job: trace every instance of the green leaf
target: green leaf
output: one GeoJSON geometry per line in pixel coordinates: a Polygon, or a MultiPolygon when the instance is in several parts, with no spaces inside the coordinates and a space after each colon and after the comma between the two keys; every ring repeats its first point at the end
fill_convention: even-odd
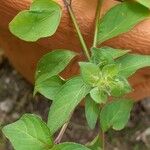
{"type": "Polygon", "coordinates": [[[51,100],[54,100],[55,97],[62,86],[65,82],[66,81],[62,80],[59,76],[54,76],[52,77],[47,79],[42,82],[42,83],[35,86],[35,91],[38,92],[47,98],[51,100]]]}
{"type": "Polygon", "coordinates": [[[103,18],[99,21],[98,34],[98,44],[100,44],[105,41],[112,38],[117,36],[128,31],[134,27],[137,24],[143,20],[149,17],[150,14],[149,9],[135,2],[131,2],[131,1],[129,2],[123,2],[115,6],[106,13],[103,18]]]}
{"type": "Polygon", "coordinates": [[[30,10],[26,10],[21,12],[13,19],[9,25],[10,31],[19,38],[26,41],[36,41],[41,38],[46,37],[53,35],[56,31],[60,22],[61,14],[61,7],[57,3],[52,0],[34,0],[30,8],[30,10]]]}
{"type": "Polygon", "coordinates": [[[111,64],[104,66],[102,70],[103,76],[105,77],[109,77],[107,76],[111,77],[114,77],[118,75],[120,67],[119,66],[119,65],[114,64],[111,64]]]}
{"type": "Polygon", "coordinates": [[[136,0],[137,2],[148,8],[150,8],[150,1],[148,0],[136,0]]]}
{"type": "Polygon", "coordinates": [[[92,150],[82,145],[74,143],[64,143],[56,145],[50,150],[92,150]]]}
{"type": "Polygon", "coordinates": [[[125,56],[118,59],[117,62],[120,66],[121,64],[120,75],[127,77],[131,76],[132,75],[139,69],[150,66],[150,56],[148,55],[143,55],[131,54],[127,54],[129,55],[125,55],[125,56]]]}
{"type": "Polygon", "coordinates": [[[116,101],[111,102],[104,106],[100,114],[100,123],[103,131],[105,132],[110,128],[112,127],[114,130],[120,130],[124,128],[127,123],[130,116],[130,112],[133,106],[133,101],[125,99],[121,99],[116,101]]]}
{"type": "Polygon", "coordinates": [[[80,65],[81,75],[84,81],[88,84],[92,86],[95,86],[95,83],[96,85],[99,79],[99,76],[100,70],[98,66],[92,63],[88,62],[80,62],[79,65],[80,65]]]}
{"type": "Polygon", "coordinates": [[[3,132],[8,139],[10,140],[15,150],[50,150],[51,147],[52,149],[53,144],[53,140],[52,142],[50,131],[46,124],[37,116],[35,115],[26,114],[19,120],[18,121],[3,128],[3,132]]]}
{"type": "Polygon", "coordinates": [[[94,87],[96,88],[93,88],[90,92],[91,97],[95,102],[99,104],[104,103],[106,103],[107,99],[108,98],[107,93],[104,92],[103,89],[101,91],[98,87],[94,87]]]}
{"type": "Polygon", "coordinates": [[[91,143],[87,143],[86,146],[92,150],[102,150],[102,148],[101,148],[103,144],[101,143],[103,143],[102,140],[102,138],[101,140],[99,135],[97,135],[91,143]]]}
{"type": "Polygon", "coordinates": [[[70,62],[76,54],[73,52],[68,50],[58,49],[60,50],[56,50],[49,53],[43,56],[40,60],[37,66],[35,80],[36,78],[35,86],[42,86],[43,82],[48,79],[52,77],[53,76],[57,75],[65,69],[65,68],[70,62]]]}
{"type": "Polygon", "coordinates": [[[111,96],[119,97],[123,96],[123,95],[131,92],[132,91],[132,87],[131,86],[127,80],[128,79],[122,78],[121,77],[119,78],[114,79],[114,81],[110,86],[111,92],[111,96]]]}
{"type": "Polygon", "coordinates": [[[86,119],[90,128],[93,129],[94,129],[97,122],[97,121],[99,114],[99,105],[92,100],[90,96],[87,96],[85,102],[85,113],[86,119]]]}
{"type": "Polygon", "coordinates": [[[91,58],[93,63],[98,64],[102,62],[103,61],[112,62],[112,59],[115,59],[127,54],[129,51],[130,50],[113,49],[115,48],[107,47],[102,47],[100,48],[92,48],[92,56],[91,58]]]}
{"type": "Polygon", "coordinates": [[[81,101],[89,92],[90,91],[90,87],[85,84],[81,77],[74,77],[66,82],[62,87],[55,98],[51,107],[50,110],[48,118],[48,125],[52,134],[56,132],[61,126],[69,120],[75,108],[81,101]]]}

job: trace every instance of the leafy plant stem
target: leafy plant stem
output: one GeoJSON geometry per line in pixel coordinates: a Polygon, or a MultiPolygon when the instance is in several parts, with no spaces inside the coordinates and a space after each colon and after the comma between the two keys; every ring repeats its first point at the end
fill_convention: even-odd
{"type": "Polygon", "coordinates": [[[95,30],[93,43],[93,47],[96,47],[97,45],[98,29],[98,27],[100,15],[102,6],[104,0],[98,0],[97,5],[96,13],[95,18],[95,30]]]}
{"type": "Polygon", "coordinates": [[[74,13],[71,6],[71,0],[64,0],[64,2],[67,8],[71,18],[76,30],[81,44],[84,52],[88,60],[90,60],[90,54],[84,39],[82,33],[81,32],[78,24],[74,13]]]}
{"type": "Polygon", "coordinates": [[[59,144],[60,143],[65,132],[68,126],[69,122],[68,120],[67,124],[66,122],[61,129],[61,130],[56,138],[54,142],[55,144],[59,144]]]}

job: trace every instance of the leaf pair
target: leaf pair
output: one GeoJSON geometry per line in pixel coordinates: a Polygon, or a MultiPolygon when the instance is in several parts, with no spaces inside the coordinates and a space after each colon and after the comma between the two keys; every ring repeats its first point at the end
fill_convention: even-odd
{"type": "Polygon", "coordinates": [[[59,73],[63,71],[73,58],[74,57],[76,56],[76,53],[73,52],[68,50],[59,49],[51,52],[43,56],[40,60],[37,66],[35,78],[35,89],[34,94],[36,94],[38,92],[45,96],[46,97],[51,100],[55,100],[54,99],[62,85],[66,82],[65,81],[64,82],[60,76],[59,78],[59,73]]]}
{"type": "Polygon", "coordinates": [[[19,13],[11,22],[9,26],[11,32],[18,37],[23,40],[28,41],[36,41],[41,38],[46,37],[53,35],[56,31],[60,22],[61,14],[61,7],[57,3],[52,0],[34,0],[29,10],[26,10],[19,13]]]}
{"type": "Polygon", "coordinates": [[[75,149],[82,150],[91,150],[82,145],[74,143],[64,143],[57,145],[55,145],[53,141],[52,136],[49,129],[45,123],[37,116],[36,115],[26,114],[21,119],[14,123],[3,128],[3,132],[6,136],[11,142],[15,150],[77,150],[75,149]]]}

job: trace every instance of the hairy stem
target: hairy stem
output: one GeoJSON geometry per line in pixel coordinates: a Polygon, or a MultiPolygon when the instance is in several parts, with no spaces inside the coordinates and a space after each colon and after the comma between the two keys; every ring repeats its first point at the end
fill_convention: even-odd
{"type": "Polygon", "coordinates": [[[64,124],[61,130],[56,138],[54,142],[55,144],[59,144],[61,141],[66,130],[68,126],[69,122],[68,122],[64,124]]]}
{"type": "Polygon", "coordinates": [[[76,30],[81,44],[84,52],[88,60],[90,60],[90,54],[88,50],[87,46],[81,32],[78,24],[74,13],[71,6],[71,0],[63,0],[67,8],[71,18],[76,30]]]}
{"type": "Polygon", "coordinates": [[[96,47],[97,45],[98,29],[98,28],[100,16],[102,5],[104,0],[98,0],[97,5],[96,13],[95,18],[95,30],[93,43],[93,47],[96,47]]]}

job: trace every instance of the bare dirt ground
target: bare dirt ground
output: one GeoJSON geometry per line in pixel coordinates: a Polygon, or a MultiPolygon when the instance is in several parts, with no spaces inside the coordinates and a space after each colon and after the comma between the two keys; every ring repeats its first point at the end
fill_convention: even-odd
{"type": "MultiPolygon", "coordinates": [[[[45,120],[46,120],[50,104],[48,100],[39,95],[34,98],[34,100],[32,96],[33,86],[26,82],[21,75],[14,70],[9,63],[7,59],[2,56],[2,52],[0,50],[0,129],[6,124],[10,123],[18,119],[22,114],[27,113],[34,113],[40,115],[45,120]]],[[[106,150],[150,150],[150,100],[148,98],[136,104],[132,113],[131,119],[125,129],[120,132],[109,131],[106,136],[106,150]]],[[[72,118],[68,128],[64,136],[63,141],[70,140],[68,141],[73,141],[82,143],[86,143],[92,139],[96,134],[98,129],[97,128],[93,131],[90,130],[87,125],[84,114],[84,107],[78,107],[75,112],[72,118]]],[[[0,131],[0,150],[13,150],[10,144],[0,131]]]]}

